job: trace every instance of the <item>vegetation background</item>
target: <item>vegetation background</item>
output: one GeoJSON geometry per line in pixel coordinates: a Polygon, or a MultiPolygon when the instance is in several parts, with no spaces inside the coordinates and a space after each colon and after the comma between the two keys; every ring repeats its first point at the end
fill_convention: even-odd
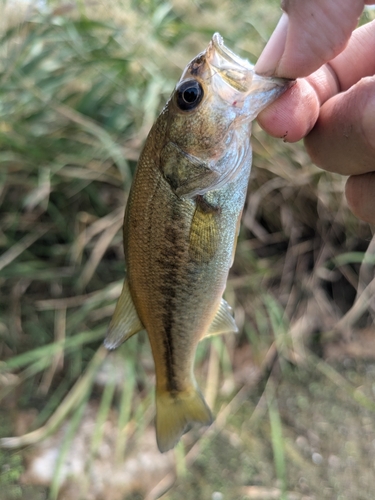
{"type": "MultiPolygon", "coordinates": [[[[206,46],[214,31],[220,31],[230,49],[255,62],[280,15],[279,0],[196,1],[180,0],[122,0],[30,3],[3,0],[0,9],[0,436],[0,495],[2,499],[120,500],[165,498],[171,500],[210,499],[371,500],[375,489],[375,372],[374,289],[375,241],[370,227],[351,216],[343,198],[344,178],[322,172],[311,164],[301,144],[292,145],[268,138],[255,124],[253,137],[254,163],[235,262],[228,282],[226,298],[233,305],[240,333],[203,341],[197,350],[196,375],[217,420],[208,431],[192,430],[175,450],[162,456],[156,451],[153,427],[153,363],[146,334],[136,335],[116,352],[107,354],[101,344],[123,282],[124,268],[121,231],[123,212],[139,152],[150,128],[188,61],[206,46]]],[[[370,21],[373,12],[367,9],[361,22],[370,21]]]]}

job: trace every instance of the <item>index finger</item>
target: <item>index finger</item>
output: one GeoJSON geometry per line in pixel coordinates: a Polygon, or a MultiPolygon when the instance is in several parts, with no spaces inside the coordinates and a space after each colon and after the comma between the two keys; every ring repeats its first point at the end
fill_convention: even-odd
{"type": "Polygon", "coordinates": [[[254,69],[261,74],[290,78],[297,78],[307,76],[338,55],[345,47],[351,35],[357,24],[364,7],[365,0],[315,0],[282,0],[282,6],[284,13],[258,61],[254,69]]]}

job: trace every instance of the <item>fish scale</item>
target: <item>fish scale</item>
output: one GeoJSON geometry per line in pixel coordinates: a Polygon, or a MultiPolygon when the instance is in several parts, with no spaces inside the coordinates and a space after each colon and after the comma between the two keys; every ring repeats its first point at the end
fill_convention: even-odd
{"type": "Polygon", "coordinates": [[[173,447],[193,422],[208,426],[212,420],[211,413],[195,381],[193,367],[197,344],[205,336],[238,331],[230,309],[222,297],[233,260],[241,215],[245,200],[251,166],[251,122],[260,110],[275,99],[290,86],[290,81],[256,76],[251,64],[237,56],[224,46],[221,35],[215,34],[206,50],[188,64],[172,95],[150,131],[138,163],[129,197],[124,220],[124,245],[127,274],[123,289],[110,324],[105,344],[111,350],[142,329],[146,329],[150,342],[156,371],[156,432],[159,449],[163,452],[173,447]]]}

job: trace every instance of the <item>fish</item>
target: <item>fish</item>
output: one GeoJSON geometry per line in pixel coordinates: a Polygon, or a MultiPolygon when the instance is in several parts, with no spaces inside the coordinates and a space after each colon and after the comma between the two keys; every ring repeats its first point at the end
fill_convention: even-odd
{"type": "Polygon", "coordinates": [[[252,161],[251,137],[251,123],[258,113],[291,86],[290,80],[260,76],[254,72],[253,65],[227,48],[220,34],[215,33],[206,49],[189,62],[171,95],[149,133],[135,171],[125,213],[123,230],[126,278],[107,332],[105,347],[114,349],[142,329],[147,331],[155,366],[156,440],[160,452],[171,450],[193,424],[210,425],[214,418],[196,382],[193,371],[196,348],[200,340],[209,336],[238,331],[231,308],[223,298],[229,270],[233,263],[241,216],[246,196],[252,161]]]}

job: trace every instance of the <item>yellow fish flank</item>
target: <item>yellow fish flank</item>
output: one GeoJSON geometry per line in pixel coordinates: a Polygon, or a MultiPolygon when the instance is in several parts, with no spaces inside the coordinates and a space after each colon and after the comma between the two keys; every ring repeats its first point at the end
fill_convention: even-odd
{"type": "Polygon", "coordinates": [[[207,49],[189,63],[176,87],[150,132],[138,163],[126,210],[124,224],[124,243],[127,277],[110,324],[105,344],[111,350],[142,329],[147,331],[155,363],[156,379],[156,432],[158,447],[162,453],[174,447],[184,432],[195,422],[205,425],[212,423],[211,413],[194,379],[193,366],[197,344],[204,336],[237,331],[230,307],[222,298],[229,270],[232,264],[251,166],[251,122],[261,110],[290,87],[290,81],[262,77],[254,73],[253,66],[226,48],[220,35],[215,33],[207,49]]]}

